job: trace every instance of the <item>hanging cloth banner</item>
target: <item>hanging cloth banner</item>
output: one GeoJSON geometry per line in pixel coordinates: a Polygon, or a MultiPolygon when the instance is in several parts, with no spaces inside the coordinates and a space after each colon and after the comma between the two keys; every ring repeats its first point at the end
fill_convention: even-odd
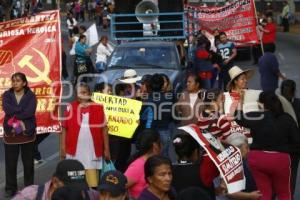
{"type": "Polygon", "coordinates": [[[238,46],[249,44],[254,44],[258,43],[258,37],[256,29],[257,24],[254,1],[252,0],[235,0],[227,5],[220,7],[213,7],[193,6],[188,4],[187,3],[185,7],[191,11],[188,17],[194,21],[198,21],[199,26],[201,30],[206,30],[212,33],[216,28],[221,32],[226,32],[229,39],[234,42],[238,46]]]}
{"type": "Polygon", "coordinates": [[[205,133],[201,132],[199,128],[195,125],[188,125],[190,126],[185,126],[178,128],[184,131],[191,135],[204,149],[219,171],[221,176],[224,180],[228,190],[229,194],[241,191],[245,189],[245,178],[244,174],[242,156],[238,148],[232,146],[228,146],[224,148],[220,141],[215,138],[211,133],[205,133]]]}
{"type": "MultiPolygon", "coordinates": [[[[30,89],[34,92],[37,97],[37,107],[36,111],[37,127],[37,133],[61,132],[61,128],[59,120],[59,110],[58,106],[61,99],[61,46],[62,44],[61,37],[59,10],[52,10],[38,13],[34,16],[26,17],[0,23],[0,102],[2,105],[2,94],[11,87],[11,76],[13,73],[20,72],[24,73],[27,77],[30,89]]],[[[0,104],[0,137],[3,137],[3,126],[4,112],[0,104]]]]}

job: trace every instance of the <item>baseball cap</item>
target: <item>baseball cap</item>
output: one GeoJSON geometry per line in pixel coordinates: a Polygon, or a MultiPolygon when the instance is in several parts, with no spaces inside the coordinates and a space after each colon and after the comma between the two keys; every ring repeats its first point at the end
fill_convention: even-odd
{"type": "Polygon", "coordinates": [[[83,165],[77,160],[70,159],[66,159],[59,162],[56,168],[56,170],[53,176],[57,177],[60,180],[66,185],[64,186],[70,186],[75,187],[79,189],[88,189],[88,185],[86,181],[85,169],[83,165]]]}
{"type": "Polygon", "coordinates": [[[105,191],[110,192],[112,196],[116,197],[121,195],[125,193],[126,191],[127,178],[120,172],[115,170],[111,170],[104,173],[100,181],[100,185],[98,186],[98,190],[101,191],[105,191]]]}

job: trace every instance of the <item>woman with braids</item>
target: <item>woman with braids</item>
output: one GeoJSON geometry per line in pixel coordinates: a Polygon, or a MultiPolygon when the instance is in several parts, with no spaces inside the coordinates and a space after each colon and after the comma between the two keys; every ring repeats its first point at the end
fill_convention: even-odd
{"type": "Polygon", "coordinates": [[[133,161],[126,170],[125,175],[126,176],[128,180],[128,184],[127,185],[129,189],[130,196],[136,199],[140,194],[146,187],[147,186],[144,174],[144,167],[146,160],[150,157],[155,155],[159,155],[161,152],[162,147],[159,133],[151,129],[145,129],[137,140],[137,144],[138,152],[134,155],[132,159],[133,161]]]}

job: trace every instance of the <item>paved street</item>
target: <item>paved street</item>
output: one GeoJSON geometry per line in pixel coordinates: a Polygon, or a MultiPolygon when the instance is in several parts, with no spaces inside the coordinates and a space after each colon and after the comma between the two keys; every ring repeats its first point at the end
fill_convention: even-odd
{"type": "MultiPolygon", "coordinates": [[[[299,61],[300,49],[300,36],[297,35],[278,33],[277,51],[277,55],[279,59],[281,65],[281,69],[283,73],[285,73],[287,77],[292,79],[297,82],[298,87],[300,87],[300,69],[299,61]]],[[[59,150],[59,138],[57,134],[51,134],[40,146],[40,151],[45,162],[41,164],[36,166],[35,181],[37,184],[41,184],[48,180],[49,180],[55,169],[55,167],[59,159],[58,148],[59,150]]],[[[5,174],[4,159],[4,146],[2,140],[0,140],[0,200],[4,199],[5,174]]],[[[249,84],[249,88],[259,89],[259,82],[258,71],[254,77],[249,84]]],[[[21,162],[19,162],[18,172],[19,184],[19,188],[23,188],[23,179],[21,162]]],[[[64,42],[66,52],[68,52],[67,42],[66,40],[67,36],[67,32],[65,22],[63,22],[62,26],[64,42]]],[[[298,176],[297,187],[296,191],[295,200],[300,199],[300,176],[298,176]]],[[[240,66],[246,68],[251,66],[252,61],[248,61],[239,63],[240,66]]],[[[72,71],[71,65],[72,64],[68,63],[68,70],[70,74],[72,71]]],[[[300,90],[298,90],[297,94],[300,98],[300,90]]],[[[70,99],[65,100],[70,102],[70,99]]],[[[105,34],[109,34],[106,31],[105,34]]],[[[65,90],[64,93],[68,93],[65,90]]]]}

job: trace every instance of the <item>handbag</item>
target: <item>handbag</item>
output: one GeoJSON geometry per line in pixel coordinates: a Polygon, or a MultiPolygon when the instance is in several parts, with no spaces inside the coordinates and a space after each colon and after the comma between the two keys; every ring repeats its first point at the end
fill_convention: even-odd
{"type": "Polygon", "coordinates": [[[102,166],[101,174],[100,175],[100,180],[104,174],[105,173],[108,171],[115,171],[116,169],[112,161],[111,160],[107,160],[103,159],[102,166]]]}
{"type": "Polygon", "coordinates": [[[77,74],[81,74],[88,73],[88,68],[86,62],[77,62],[77,74]]]}

